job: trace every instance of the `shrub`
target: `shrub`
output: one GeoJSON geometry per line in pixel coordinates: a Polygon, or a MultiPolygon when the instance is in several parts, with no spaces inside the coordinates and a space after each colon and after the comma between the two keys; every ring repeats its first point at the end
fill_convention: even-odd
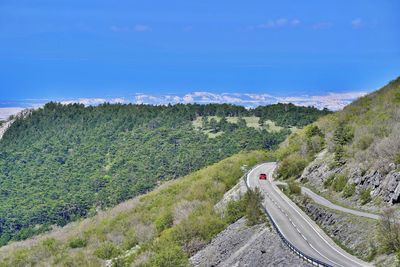
{"type": "Polygon", "coordinates": [[[325,140],[323,137],[319,136],[313,136],[307,140],[307,149],[309,154],[312,155],[313,155],[319,152],[324,148],[325,144],[325,140]]]}
{"type": "Polygon", "coordinates": [[[364,150],[368,148],[372,143],[374,140],[374,139],[371,135],[367,134],[360,137],[357,143],[357,148],[361,149],[359,150],[364,150]]]}
{"type": "Polygon", "coordinates": [[[138,242],[135,231],[132,229],[130,229],[124,232],[124,239],[121,248],[124,250],[128,250],[132,248],[133,247],[138,244],[138,242]]]}
{"type": "Polygon", "coordinates": [[[375,258],[378,253],[378,248],[377,250],[376,246],[372,246],[366,258],[367,261],[370,262],[375,258]]]}
{"type": "Polygon", "coordinates": [[[331,174],[324,182],[324,188],[327,188],[331,186],[333,182],[333,181],[335,178],[335,174],[331,174]]]}
{"type": "Polygon", "coordinates": [[[347,183],[348,178],[344,175],[337,175],[333,181],[332,186],[333,190],[337,192],[342,192],[345,187],[347,183]]]}
{"type": "Polygon", "coordinates": [[[293,194],[297,195],[301,194],[301,188],[298,182],[294,181],[289,181],[288,184],[289,194],[293,194]]]}
{"type": "Polygon", "coordinates": [[[308,162],[308,161],[299,155],[295,154],[292,154],[284,159],[280,165],[277,170],[277,173],[278,177],[283,179],[296,178],[300,177],[301,174],[308,162]]]}
{"type": "Polygon", "coordinates": [[[398,153],[395,157],[395,162],[396,164],[400,164],[400,153],[398,153]]]}
{"type": "Polygon", "coordinates": [[[340,166],[345,164],[346,163],[345,156],[345,150],[343,146],[341,145],[336,145],[334,149],[334,166],[340,166]]]}
{"type": "Polygon", "coordinates": [[[149,262],[149,266],[162,267],[173,267],[188,266],[188,261],[187,256],[179,245],[175,244],[166,243],[164,246],[157,246],[156,253],[150,260],[149,262]]]}
{"type": "Polygon", "coordinates": [[[360,198],[361,204],[364,205],[372,200],[370,193],[371,193],[371,189],[367,188],[369,189],[364,189],[361,191],[360,198]]]}
{"type": "Polygon", "coordinates": [[[94,253],[94,255],[101,259],[110,259],[116,257],[121,254],[121,251],[117,246],[110,242],[104,242],[98,246],[94,253]]]}
{"type": "Polygon", "coordinates": [[[400,221],[393,208],[388,208],[382,212],[380,221],[378,227],[378,240],[383,251],[388,252],[397,252],[397,256],[400,249],[400,221]]]}
{"type": "Polygon", "coordinates": [[[266,217],[264,212],[262,206],[263,197],[258,187],[254,189],[254,190],[250,189],[246,192],[245,196],[246,206],[246,216],[248,225],[251,226],[261,223],[266,221],[266,217]]]}
{"type": "Polygon", "coordinates": [[[224,214],[225,218],[225,221],[229,224],[230,224],[236,221],[242,217],[246,214],[246,204],[244,200],[244,198],[241,199],[237,201],[232,200],[228,202],[227,207],[226,205],[226,210],[224,214]]]}
{"type": "Polygon", "coordinates": [[[304,130],[307,137],[310,138],[314,136],[318,136],[323,137],[324,135],[320,129],[317,125],[308,125],[310,126],[306,126],[304,130]]]}
{"type": "Polygon", "coordinates": [[[87,241],[86,240],[79,237],[78,237],[71,239],[69,242],[69,247],[72,248],[79,248],[86,247],[87,243],[87,241]]]}
{"type": "Polygon", "coordinates": [[[343,123],[340,123],[338,127],[336,129],[334,133],[333,140],[336,145],[338,145],[342,146],[347,144],[353,139],[354,135],[354,130],[349,126],[344,126],[343,123]]]}
{"type": "Polygon", "coordinates": [[[41,244],[49,253],[54,254],[60,249],[60,242],[53,238],[48,238],[44,240],[43,240],[41,244]]]}
{"type": "Polygon", "coordinates": [[[158,232],[159,233],[173,225],[173,216],[171,211],[165,211],[160,214],[155,221],[155,226],[158,232]]]}
{"type": "Polygon", "coordinates": [[[350,183],[346,185],[343,191],[343,197],[347,198],[353,196],[356,190],[356,185],[354,183],[350,183]]]}
{"type": "MultiPolygon", "coordinates": [[[[212,205],[206,204],[208,205],[202,205],[197,208],[190,214],[188,218],[184,219],[180,224],[176,225],[173,229],[173,240],[177,241],[184,246],[186,252],[191,253],[191,247],[190,247],[192,240],[198,239],[200,240],[209,241],[217,234],[225,228],[226,224],[224,220],[219,216],[215,212],[212,205]]],[[[163,233],[168,233],[169,229],[163,232],[162,235],[163,236],[167,235],[163,233]]]]}

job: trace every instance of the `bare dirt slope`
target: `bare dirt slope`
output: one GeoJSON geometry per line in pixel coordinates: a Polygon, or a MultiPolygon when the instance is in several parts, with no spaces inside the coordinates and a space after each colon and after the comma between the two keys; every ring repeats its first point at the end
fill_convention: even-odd
{"type": "Polygon", "coordinates": [[[290,251],[282,242],[278,235],[272,230],[263,224],[250,227],[247,227],[246,220],[243,218],[232,224],[226,229],[214,238],[210,244],[193,256],[190,260],[194,266],[256,266],[309,266],[290,251]]]}

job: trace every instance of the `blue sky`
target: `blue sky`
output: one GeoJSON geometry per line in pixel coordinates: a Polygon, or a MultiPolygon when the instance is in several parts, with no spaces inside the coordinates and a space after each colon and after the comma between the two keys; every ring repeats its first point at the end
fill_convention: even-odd
{"type": "Polygon", "coordinates": [[[323,96],[332,93],[364,92],[374,90],[400,74],[400,2],[396,0],[372,0],[248,1],[207,0],[199,1],[136,1],[26,0],[0,0],[0,106],[15,106],[18,101],[40,102],[46,99],[55,100],[86,98],[131,98],[138,94],[162,96],[167,95],[183,96],[191,92],[268,94],[278,97],[305,96],[323,96]]]}

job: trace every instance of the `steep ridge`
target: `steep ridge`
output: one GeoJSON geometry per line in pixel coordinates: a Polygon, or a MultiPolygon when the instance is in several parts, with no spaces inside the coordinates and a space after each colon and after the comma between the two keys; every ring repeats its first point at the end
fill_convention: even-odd
{"type": "Polygon", "coordinates": [[[365,204],[374,199],[379,198],[388,203],[397,203],[400,199],[400,77],[379,90],[359,99],[346,107],[341,111],[325,116],[303,130],[290,136],[286,143],[278,152],[279,156],[282,161],[281,167],[278,171],[278,176],[284,180],[292,177],[306,180],[319,188],[331,189],[354,204],[365,204]]]}

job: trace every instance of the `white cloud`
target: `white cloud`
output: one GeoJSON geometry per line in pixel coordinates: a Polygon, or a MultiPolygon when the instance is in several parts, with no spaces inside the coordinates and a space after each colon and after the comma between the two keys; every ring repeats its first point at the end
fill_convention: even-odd
{"type": "Polygon", "coordinates": [[[293,27],[297,26],[302,22],[298,19],[295,19],[279,18],[280,19],[270,20],[265,23],[259,24],[254,26],[250,26],[249,29],[270,29],[274,28],[293,27]]]}
{"type": "Polygon", "coordinates": [[[281,97],[277,98],[279,102],[288,103],[292,103],[297,105],[308,106],[314,106],[318,108],[327,108],[333,110],[338,110],[349,104],[353,101],[367,94],[367,92],[361,91],[363,92],[358,92],[336,93],[328,93],[327,95],[313,96],[303,96],[281,97]]]}
{"type": "Polygon", "coordinates": [[[183,98],[184,102],[187,103],[194,102],[193,96],[189,94],[186,94],[183,98]]]}
{"type": "MultiPolygon", "coordinates": [[[[333,110],[339,110],[358,98],[363,96],[368,93],[365,91],[338,93],[329,93],[322,95],[281,96],[275,96],[265,93],[214,93],[203,91],[196,91],[182,95],[176,95],[172,94],[164,95],[155,95],[139,93],[129,98],[124,97],[116,98],[83,98],[64,100],[53,100],[65,104],[79,103],[88,106],[95,106],[106,102],[114,104],[119,103],[149,104],[156,105],[163,105],[181,103],[197,103],[201,104],[210,103],[227,103],[245,106],[247,108],[256,107],[262,105],[268,105],[278,103],[291,103],[302,106],[314,106],[321,109],[326,108],[333,110]]],[[[52,101],[48,99],[41,100],[15,102],[16,107],[0,107],[0,120],[6,120],[10,115],[14,115],[26,108],[36,108],[41,107],[47,102],[52,101]]]]}
{"type": "Polygon", "coordinates": [[[76,103],[86,105],[84,106],[97,105],[102,104],[107,102],[108,103],[114,104],[119,103],[128,103],[128,101],[124,98],[113,98],[109,99],[99,98],[80,98],[78,99],[66,100],[59,102],[64,105],[76,103]]]}
{"type": "Polygon", "coordinates": [[[151,27],[147,25],[139,24],[138,24],[134,26],[134,31],[139,32],[146,32],[151,30],[151,27]]]}
{"type": "Polygon", "coordinates": [[[364,26],[364,23],[362,19],[360,18],[356,18],[358,19],[355,19],[351,21],[351,25],[354,29],[358,29],[364,26]]]}
{"type": "Polygon", "coordinates": [[[3,107],[1,108],[0,109],[0,120],[7,120],[11,115],[15,115],[25,109],[21,107],[3,107]]]}
{"type": "Polygon", "coordinates": [[[247,107],[255,107],[261,105],[267,105],[280,102],[283,103],[292,103],[296,105],[309,106],[314,106],[321,109],[324,108],[328,108],[332,110],[337,110],[342,108],[356,99],[366,94],[366,92],[329,93],[325,95],[307,96],[309,95],[297,96],[290,96],[284,97],[274,96],[265,93],[259,94],[251,93],[220,93],[220,94],[202,91],[197,91],[183,95],[185,96],[159,95],[158,96],[142,94],[135,95],[134,103],[155,104],[194,103],[204,104],[205,103],[228,103],[246,106],[247,107]]]}

